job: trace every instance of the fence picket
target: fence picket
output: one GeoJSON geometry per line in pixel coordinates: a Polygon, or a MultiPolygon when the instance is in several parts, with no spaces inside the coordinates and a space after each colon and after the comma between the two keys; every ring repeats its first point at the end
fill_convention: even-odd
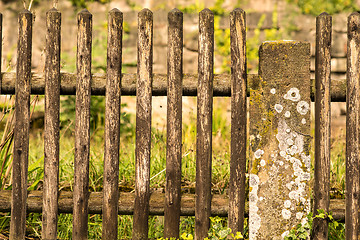
{"type": "MultiPolygon", "coordinates": [[[[244,216],[249,212],[249,237],[256,239],[287,235],[287,231],[300,221],[306,222],[306,214],[310,211],[309,185],[311,161],[309,153],[310,135],[310,92],[315,98],[315,136],[314,215],[319,208],[328,213],[332,208],[335,220],[343,220],[344,214],[341,204],[345,201],[346,239],[359,239],[359,205],[360,177],[359,161],[360,87],[360,33],[360,13],[352,13],[348,19],[347,70],[347,89],[343,88],[344,81],[331,81],[331,45],[332,17],[324,12],[316,18],[316,43],[315,82],[310,91],[309,78],[309,44],[301,42],[268,42],[261,45],[259,75],[247,75],[246,62],[246,13],[241,9],[235,9],[230,16],[231,74],[213,75],[214,57],[214,14],[207,8],[199,13],[198,74],[183,75],[183,13],[175,8],[168,15],[168,74],[153,74],[153,12],[144,8],[138,15],[138,65],[137,74],[122,74],[122,47],[123,13],[116,9],[109,11],[108,24],[107,74],[93,76],[91,72],[92,14],[85,9],[78,14],[77,53],[77,74],[60,73],[61,13],[54,8],[47,12],[45,74],[31,74],[32,25],[33,15],[26,9],[19,14],[19,31],[16,73],[0,73],[0,94],[15,94],[15,121],[13,156],[12,191],[0,191],[0,208],[4,211],[11,211],[10,239],[24,239],[26,228],[26,211],[43,213],[42,239],[56,239],[58,213],[73,213],[73,239],[87,239],[89,213],[103,214],[102,239],[118,239],[118,214],[133,214],[133,239],[148,239],[148,214],[165,215],[164,238],[179,238],[180,215],[195,215],[195,239],[204,239],[208,234],[211,215],[228,216],[229,226],[233,232],[243,232],[244,216]],[[231,96],[231,149],[229,191],[229,198],[219,195],[212,196],[211,188],[213,96],[231,96]],[[346,200],[330,200],[330,134],[331,100],[344,101],[346,96],[347,105],[346,128],[346,200]],[[118,183],[119,178],[120,117],[121,95],[136,95],[135,193],[119,193],[118,183]],[[61,94],[76,94],[76,120],[75,133],[74,192],[59,192],[59,107],[61,94]],[[167,94],[167,119],[166,180],[165,193],[155,193],[150,197],[150,175],[152,96],[167,94]],[[45,94],[44,161],[44,180],[43,191],[27,191],[27,183],[29,148],[30,94],[45,94]],[[106,95],[105,126],[104,175],[103,192],[89,193],[90,105],[92,95],[106,95]],[[197,97],[196,176],[196,195],[181,194],[182,126],[182,95],[197,97]],[[253,91],[250,101],[250,157],[249,172],[250,192],[249,209],[245,209],[245,186],[247,130],[247,97],[250,87],[253,91]]],[[[328,239],[328,219],[314,218],[312,239],[328,239]]],[[[3,17],[0,12],[0,59],[2,55],[2,28],[3,17]]]]}
{"type": "MultiPolygon", "coordinates": [[[[330,53],[331,43],[332,17],[326,13],[323,13],[316,18],[316,52],[315,75],[315,86],[316,90],[315,101],[315,144],[314,189],[314,215],[318,214],[317,210],[323,209],[326,213],[329,211],[330,189],[330,139],[331,103],[330,89],[331,57],[330,53]]],[[[313,238],[328,240],[328,223],[327,219],[315,218],[313,222],[313,238]]]]}
{"type": "Polygon", "coordinates": [[[195,239],[204,239],[207,235],[210,226],[211,204],[211,181],[212,149],[212,123],[213,101],[213,68],[214,46],[214,13],[208,9],[204,9],[199,14],[199,19],[198,74],[197,108],[196,164],[196,199],[195,222],[195,239]]]}
{"type": "Polygon", "coordinates": [[[148,9],[143,9],[138,15],[138,60],[137,69],[138,75],[136,91],[137,100],[136,107],[136,126],[135,177],[135,193],[136,195],[134,208],[133,229],[133,239],[148,239],[148,225],[149,207],[150,189],[149,185],[150,181],[150,165],[151,143],[151,117],[152,95],[152,74],[153,52],[153,13],[148,9]]]}
{"type": "Polygon", "coordinates": [[[247,127],[247,82],[246,59],[246,13],[241,9],[235,9],[230,15],[230,26],[231,58],[231,154],[230,169],[229,192],[229,210],[228,217],[229,227],[233,233],[239,232],[243,232],[243,228],[245,207],[245,189],[246,157],[247,127]]]}
{"type": "Polygon", "coordinates": [[[19,28],[18,47],[16,73],[15,94],[15,126],[14,137],[13,160],[12,185],[11,217],[10,230],[10,239],[24,239],[25,237],[26,210],[27,188],[28,161],[29,147],[29,135],[30,113],[30,94],[31,64],[32,29],[32,24],[33,16],[31,12],[27,10],[23,10],[19,15],[19,28]]]}
{"type": "Polygon", "coordinates": [[[44,177],[43,196],[42,239],[56,239],[57,233],[58,207],[58,194],[59,172],[59,120],[60,98],[60,58],[61,24],[61,13],[57,10],[53,8],[47,12],[46,21],[47,28],[46,43],[45,77],[45,108],[44,131],[44,177]]]}
{"type": "Polygon", "coordinates": [[[181,197],[181,166],[182,154],[181,150],[182,144],[182,73],[183,51],[183,15],[181,11],[175,9],[168,13],[168,67],[167,105],[167,143],[166,152],[167,156],[166,161],[166,187],[165,192],[166,196],[164,213],[165,217],[164,234],[164,238],[179,238],[180,211],[181,197]]]}
{"type": "Polygon", "coordinates": [[[358,239],[359,219],[358,209],[359,209],[359,160],[359,118],[360,104],[359,100],[360,88],[359,90],[360,72],[359,60],[360,52],[360,37],[358,30],[360,27],[360,13],[353,13],[348,18],[348,33],[347,56],[347,94],[346,103],[347,107],[346,124],[346,200],[345,221],[346,239],[358,239]]]}
{"type": "Polygon", "coordinates": [[[88,225],[88,213],[89,183],[89,168],[90,134],[90,118],[91,80],[91,57],[92,35],[92,15],[88,10],[83,10],[78,15],[77,54],[77,75],[76,98],[76,112],[75,135],[75,148],[74,171],[74,195],[73,199],[74,203],[73,214],[73,239],[87,239],[88,225]]]}
{"type": "Polygon", "coordinates": [[[118,210],[119,190],[118,186],[119,174],[119,155],[120,133],[120,116],[121,94],[122,41],[123,19],[123,14],[118,9],[114,9],[109,12],[108,21],[107,71],[106,96],[105,123],[105,135],[104,140],[105,144],[104,161],[104,172],[103,195],[103,226],[102,239],[117,239],[118,230],[118,210]]]}

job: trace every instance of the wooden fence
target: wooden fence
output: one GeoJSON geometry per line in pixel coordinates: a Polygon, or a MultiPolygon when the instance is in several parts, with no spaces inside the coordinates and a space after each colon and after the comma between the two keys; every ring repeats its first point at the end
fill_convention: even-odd
{"type": "MultiPolygon", "coordinates": [[[[88,213],[103,213],[103,239],[117,239],[117,214],[134,214],[133,239],[146,239],[148,235],[148,214],[165,216],[164,236],[179,238],[179,223],[181,215],[195,215],[195,239],[204,239],[207,235],[211,215],[228,216],[229,227],[235,232],[243,230],[244,217],[249,211],[245,206],[245,187],[247,128],[247,98],[249,92],[265,86],[264,69],[258,75],[246,75],[246,34],[245,11],[236,8],[230,15],[231,49],[231,75],[213,75],[214,43],[214,15],[208,8],[199,13],[199,36],[198,75],[182,74],[183,36],[183,14],[176,9],[169,12],[168,45],[168,75],[152,74],[153,16],[151,10],[145,9],[138,14],[138,74],[121,74],[123,14],[115,9],[110,11],[108,17],[107,75],[91,75],[92,15],[85,9],[78,14],[77,74],[60,73],[61,13],[53,8],[47,14],[47,22],[45,74],[31,73],[32,22],[33,16],[27,9],[19,13],[19,35],[16,73],[1,73],[1,94],[15,94],[15,126],[12,183],[12,191],[0,191],[0,211],[11,211],[10,239],[25,239],[26,212],[43,212],[42,239],[56,239],[58,213],[73,213],[73,239],[87,239],[88,213]],[[212,130],[212,102],[214,96],[231,96],[231,148],[229,196],[211,195],[212,130]],[[121,95],[137,95],[136,122],[136,160],[135,193],[119,193],[118,184],[119,177],[120,105],[121,95]],[[167,144],[166,183],[165,194],[151,193],[149,185],[150,179],[151,127],[151,100],[154,95],[167,96],[167,144]],[[59,107],[61,94],[76,94],[76,124],[75,131],[74,192],[59,191],[59,107]],[[27,191],[28,154],[29,150],[30,94],[45,94],[44,165],[44,183],[42,191],[27,191]],[[103,192],[89,192],[90,95],[106,95],[104,178],[103,192]],[[197,96],[196,185],[196,195],[181,194],[182,96],[197,96]]],[[[332,210],[335,218],[346,221],[346,239],[358,239],[359,217],[359,84],[360,16],[357,12],[348,17],[348,62],[347,81],[330,81],[331,16],[324,13],[317,17],[316,52],[316,80],[309,83],[308,93],[315,102],[315,164],[314,209],[332,210]],[[347,100],[346,199],[346,211],[343,200],[329,200],[330,162],[330,102],[347,100]]],[[[293,42],[279,42],[274,45],[262,45],[264,54],[277,53],[272,61],[276,63],[285,56],[287,44],[304,48],[305,53],[299,57],[304,59],[306,73],[309,44],[293,42]]],[[[313,238],[327,240],[328,219],[315,219],[313,226],[313,238]]],[[[249,228],[257,228],[250,218],[249,228]]],[[[253,239],[261,239],[261,235],[249,235],[253,239]]],[[[0,15],[0,37],[2,26],[2,15],[0,15]]],[[[305,72],[305,79],[311,80],[305,72]]],[[[275,90],[271,89],[271,94],[275,94],[275,90]]],[[[281,112],[281,108],[274,110],[281,112]]]]}

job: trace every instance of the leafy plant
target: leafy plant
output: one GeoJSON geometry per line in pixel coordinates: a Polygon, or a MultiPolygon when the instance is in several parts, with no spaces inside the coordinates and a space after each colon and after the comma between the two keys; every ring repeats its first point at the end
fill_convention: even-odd
{"type": "Polygon", "coordinates": [[[227,238],[234,239],[244,239],[242,234],[239,232],[235,233],[232,233],[231,229],[227,227],[227,219],[216,216],[217,217],[210,217],[211,224],[211,228],[209,229],[208,236],[208,237],[204,239],[212,240],[223,239],[229,239],[227,238]]]}
{"type": "Polygon", "coordinates": [[[283,30],[279,29],[278,28],[278,14],[276,6],[275,9],[272,14],[272,26],[270,29],[266,29],[264,30],[265,36],[263,37],[261,36],[262,30],[261,30],[264,24],[266,16],[265,14],[262,15],[259,20],[256,27],[253,32],[254,34],[253,36],[247,39],[247,47],[246,51],[248,67],[248,70],[257,70],[258,66],[259,47],[262,41],[267,41],[280,40],[284,34],[283,30]]]}
{"type": "Polygon", "coordinates": [[[230,73],[230,68],[231,64],[230,59],[230,30],[229,28],[225,29],[221,29],[220,26],[221,15],[215,15],[214,18],[214,26],[215,30],[214,31],[215,47],[215,51],[217,55],[222,56],[222,63],[220,73],[230,73]]]}
{"type": "Polygon", "coordinates": [[[346,11],[350,12],[356,10],[356,1],[352,0],[298,0],[287,0],[288,3],[292,3],[297,5],[300,9],[303,14],[308,14],[316,16],[322,13],[322,12],[326,12],[330,14],[333,14],[342,12],[346,11]]]}
{"type": "Polygon", "coordinates": [[[342,224],[336,221],[333,217],[331,211],[330,213],[326,213],[323,209],[319,209],[317,210],[318,214],[313,217],[313,213],[311,211],[307,216],[308,220],[305,224],[300,223],[297,225],[292,229],[291,229],[287,235],[284,239],[289,240],[308,239],[312,230],[312,228],[313,220],[317,218],[322,219],[327,219],[330,224],[329,225],[329,239],[345,239],[345,231],[344,224],[342,224]]]}
{"type": "MultiPolygon", "coordinates": [[[[244,239],[243,235],[239,232],[235,234],[231,232],[231,229],[227,227],[227,218],[218,217],[218,216],[216,217],[210,217],[211,224],[210,228],[208,232],[208,237],[205,238],[205,240],[209,240],[230,239],[244,239]]],[[[181,239],[186,240],[190,240],[194,239],[194,231],[193,233],[195,222],[193,217],[182,218],[180,230],[181,230],[180,240],[181,239]],[[185,229],[183,228],[184,224],[187,226],[185,229]]],[[[164,238],[159,238],[160,240],[164,240],[164,238]]]]}
{"type": "Polygon", "coordinates": [[[112,0],[69,0],[72,4],[74,7],[81,8],[85,8],[87,7],[87,3],[92,2],[98,2],[104,4],[109,2],[112,0]]]}
{"type": "Polygon", "coordinates": [[[197,13],[204,9],[204,3],[200,1],[196,0],[195,3],[184,6],[178,5],[180,6],[177,6],[178,9],[184,13],[197,13]]]}

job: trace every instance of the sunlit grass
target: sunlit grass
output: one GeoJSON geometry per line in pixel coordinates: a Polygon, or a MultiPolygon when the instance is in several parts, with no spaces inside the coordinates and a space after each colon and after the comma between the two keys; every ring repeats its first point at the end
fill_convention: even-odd
{"type": "MultiPolygon", "coordinates": [[[[214,98],[213,117],[213,127],[212,188],[214,193],[226,194],[229,180],[230,144],[230,98],[214,98]]],[[[196,164],[196,98],[184,98],[182,148],[182,188],[184,192],[195,192],[196,164]]],[[[121,134],[119,169],[119,185],[120,191],[134,191],[135,173],[135,111],[127,113],[127,118],[123,119],[127,131],[121,134]]],[[[63,123],[60,133],[60,167],[59,171],[60,185],[60,190],[72,191],[74,176],[74,119],[63,123]]],[[[166,180],[166,124],[157,124],[152,127],[151,178],[150,184],[152,188],[164,189],[166,180]]],[[[103,178],[104,132],[103,120],[99,118],[97,127],[91,130],[89,174],[89,183],[90,191],[102,191],[103,178]]],[[[42,190],[44,153],[43,129],[32,128],[30,132],[30,145],[28,185],[30,190],[42,190]]],[[[3,144],[0,153],[2,165],[0,179],[2,189],[11,189],[12,138],[7,137],[11,132],[13,121],[12,100],[8,98],[7,108],[3,107],[7,113],[0,125],[2,130],[1,135],[3,144]]],[[[345,186],[345,144],[344,135],[332,140],[331,173],[331,187],[333,191],[343,193],[345,186]]],[[[60,239],[71,239],[72,231],[72,214],[59,214],[58,235],[60,239]]],[[[41,236],[41,213],[30,213],[27,222],[28,235],[35,238],[41,236]]],[[[102,216],[97,214],[89,214],[89,239],[101,239],[102,216]]],[[[149,238],[162,238],[163,226],[163,216],[151,216],[149,220],[149,238]]],[[[119,239],[131,239],[132,227],[132,216],[119,216],[119,239]]],[[[194,226],[194,217],[182,217],[180,228],[181,233],[193,234],[194,226]]],[[[0,218],[0,232],[7,236],[9,229],[9,214],[2,214],[0,218]]],[[[133,100],[127,108],[135,107],[133,100]]],[[[103,114],[104,109],[99,109],[99,114],[103,114]]],[[[223,223],[226,229],[226,218],[223,223]]],[[[36,108],[41,110],[42,106],[36,108]]],[[[162,106],[165,110],[167,106],[162,106]]],[[[158,116],[153,111],[153,115],[158,116]]]]}

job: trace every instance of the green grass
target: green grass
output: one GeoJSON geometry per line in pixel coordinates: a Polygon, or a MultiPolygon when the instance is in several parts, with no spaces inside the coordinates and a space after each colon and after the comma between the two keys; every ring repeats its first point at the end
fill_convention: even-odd
{"type": "MultiPolygon", "coordinates": [[[[214,99],[213,139],[213,187],[215,192],[223,193],[227,187],[228,179],[228,173],[230,126],[228,120],[223,116],[228,113],[224,110],[228,104],[228,99],[214,99]]],[[[72,190],[74,179],[73,175],[74,171],[74,117],[72,99],[66,99],[61,106],[61,111],[66,113],[67,119],[62,118],[60,134],[60,167],[59,172],[60,190],[72,190]]],[[[122,134],[120,147],[119,176],[120,190],[132,191],[134,187],[135,165],[135,115],[127,114],[122,119],[122,134]]],[[[95,102],[98,114],[92,125],[90,146],[89,181],[90,191],[101,191],[103,182],[103,161],[104,145],[103,138],[104,134],[103,117],[102,97],[97,97],[95,102]]],[[[195,172],[196,141],[196,112],[189,113],[189,119],[184,119],[183,128],[183,173],[183,178],[184,191],[194,192],[195,172]]],[[[166,147],[166,129],[162,127],[152,128],[151,179],[150,184],[152,188],[165,188],[166,147]]],[[[28,179],[30,190],[42,190],[44,156],[43,129],[31,128],[30,135],[29,173],[28,179]]],[[[9,189],[11,185],[12,140],[5,143],[0,153],[4,164],[2,172],[8,172],[2,175],[3,189],[9,189]]],[[[59,214],[58,235],[60,239],[70,239],[72,232],[72,214],[59,214]]],[[[28,215],[27,226],[28,236],[35,238],[41,236],[41,214],[33,213],[28,215]]],[[[149,218],[149,238],[162,238],[163,217],[154,216],[149,218]]],[[[89,239],[99,239],[101,235],[101,215],[94,214],[89,216],[89,239]]],[[[119,216],[119,239],[131,238],[132,222],[132,216],[119,216]]],[[[195,221],[190,217],[182,217],[181,232],[192,233],[195,221]]],[[[9,214],[0,218],[0,232],[7,233],[9,229],[9,214]]],[[[12,125],[13,112],[11,110],[2,121],[6,124],[12,125]]],[[[3,135],[9,134],[11,128],[2,126],[3,135]]],[[[38,104],[35,111],[42,111],[44,105],[38,104]]],[[[196,104],[196,99],[191,97],[190,101],[196,104]]],[[[13,105],[13,100],[9,100],[9,107],[13,105]]]]}
{"type": "MultiPolygon", "coordinates": [[[[229,175],[230,143],[230,98],[214,98],[213,129],[212,192],[223,194],[228,187],[229,175]]],[[[119,176],[119,188],[123,191],[133,191],[135,179],[135,115],[131,113],[122,113],[122,129],[120,149],[119,176]]],[[[196,164],[196,107],[184,109],[183,125],[182,166],[182,185],[184,192],[194,192],[195,188],[196,164]]],[[[89,179],[90,191],[102,191],[103,177],[103,162],[104,144],[103,139],[104,135],[102,97],[97,97],[97,115],[91,129],[90,166],[90,175],[89,179]]],[[[60,133],[60,189],[69,191],[73,188],[74,156],[74,116],[68,113],[69,118],[62,122],[60,133]]],[[[11,131],[13,124],[13,99],[8,99],[1,105],[4,112],[8,112],[0,123],[1,133],[0,154],[1,160],[0,183],[1,189],[11,189],[12,144],[11,131]]],[[[152,130],[151,177],[150,184],[152,188],[165,188],[166,148],[166,127],[157,125],[152,130]]],[[[30,133],[29,177],[28,175],[29,190],[41,190],[43,178],[43,129],[33,128],[30,133]]],[[[331,197],[343,197],[345,185],[345,142],[343,138],[332,139],[331,186],[334,193],[331,197]]],[[[72,214],[59,214],[58,235],[60,239],[71,239],[72,231],[72,214]]],[[[27,221],[27,236],[35,238],[41,236],[41,213],[29,213],[27,221]]],[[[149,235],[151,239],[161,238],[163,233],[163,216],[150,216],[149,221],[149,235]]],[[[93,214],[89,216],[89,239],[97,239],[101,238],[102,219],[101,215],[93,214]]],[[[132,216],[119,216],[119,239],[131,239],[132,227],[132,216]]],[[[180,234],[193,235],[194,227],[194,217],[181,217],[180,234]]],[[[1,214],[0,219],[0,233],[7,236],[9,229],[9,214],[1,214]]],[[[225,231],[227,227],[226,218],[212,220],[212,227],[209,231],[214,233],[214,226],[220,227],[225,231]]],[[[342,225],[331,231],[332,236],[342,236],[344,226],[342,225]]],[[[183,98],[189,106],[196,106],[196,98],[183,98]]],[[[35,110],[40,111],[43,107],[39,103],[35,110]]],[[[129,104],[133,104],[134,99],[126,98],[129,104]]]]}

